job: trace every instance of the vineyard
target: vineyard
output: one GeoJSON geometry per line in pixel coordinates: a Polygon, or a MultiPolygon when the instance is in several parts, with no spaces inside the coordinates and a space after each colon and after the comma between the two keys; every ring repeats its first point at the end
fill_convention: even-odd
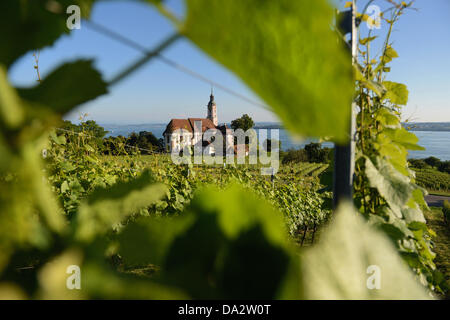
{"type": "MultiPolygon", "coordinates": [[[[140,214],[155,214],[165,216],[181,213],[190,202],[196,190],[202,185],[213,184],[220,188],[226,188],[233,180],[269,201],[283,212],[290,234],[294,237],[310,228],[315,231],[317,226],[325,222],[331,211],[321,207],[326,199],[330,199],[331,193],[317,192],[324,187],[320,183],[319,175],[328,168],[328,164],[316,163],[300,163],[283,165],[276,176],[260,175],[261,165],[208,165],[204,163],[199,165],[178,165],[173,162],[170,154],[141,155],[140,150],[118,143],[114,146],[114,150],[119,151],[119,155],[104,155],[95,138],[93,132],[84,131],[80,133],[66,132],[59,134],[54,133],[50,136],[51,146],[47,151],[46,159],[54,192],[58,194],[66,215],[71,217],[81,200],[98,188],[103,188],[114,185],[117,181],[128,181],[141,175],[144,171],[149,173],[155,180],[165,185],[168,189],[167,194],[150,208],[142,209],[140,214]]],[[[112,147],[110,141],[106,139],[108,148],[112,147]]]]}
{"type": "MultiPolygon", "coordinates": [[[[186,17],[180,18],[172,13],[162,0],[141,1],[173,24],[174,32],[152,50],[137,46],[143,55],[109,80],[104,79],[92,60],[81,59],[65,63],[41,78],[37,64],[37,83],[30,87],[15,86],[10,80],[9,68],[24,55],[52,45],[67,32],[65,7],[74,3],[80,7],[83,20],[88,25],[93,0],[53,1],[51,6],[45,1],[2,1],[0,5],[0,34],[8,47],[0,48],[0,299],[397,299],[436,299],[448,294],[448,281],[440,270],[443,248],[438,246],[441,255],[436,259],[435,233],[427,223],[424,213],[429,211],[421,185],[448,191],[448,175],[429,177],[427,169],[417,170],[416,177],[407,162],[408,150],[421,150],[416,136],[400,125],[401,108],[408,102],[408,91],[405,85],[386,80],[391,61],[398,57],[390,37],[395,23],[414,3],[386,1],[390,8],[383,20],[388,29],[377,56],[370,56],[375,38],[371,29],[364,38],[359,28],[367,20],[366,7],[358,13],[355,1],[346,3],[347,18],[337,15],[327,1],[186,0],[186,17]],[[208,164],[212,157],[199,164],[175,163],[170,154],[129,145],[126,138],[100,139],[84,119],[76,129],[64,128],[62,119],[77,107],[104,95],[152,59],[164,61],[163,51],[180,38],[187,40],[243,81],[283,123],[292,134],[303,137],[325,137],[336,144],[335,157],[342,148],[355,149],[345,164],[330,158],[330,150],[321,150],[323,161],[302,162],[295,155],[283,163],[276,174],[262,175],[262,164],[208,164]],[[338,198],[339,178],[348,169],[349,191],[338,198]],[[350,44],[345,38],[350,33],[355,41],[350,44]],[[349,129],[352,119],[355,124],[354,133],[349,129]]],[[[121,42],[131,43],[113,32],[97,28],[121,42]]]]}
{"type": "Polygon", "coordinates": [[[416,179],[416,183],[421,186],[429,190],[438,191],[450,191],[450,174],[444,172],[440,172],[434,169],[428,168],[430,169],[418,169],[414,168],[416,179]]]}

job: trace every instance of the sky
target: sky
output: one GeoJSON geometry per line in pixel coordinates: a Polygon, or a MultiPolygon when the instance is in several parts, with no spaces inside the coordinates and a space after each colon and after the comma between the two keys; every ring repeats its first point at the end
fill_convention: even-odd
{"type": "MultiPolygon", "coordinates": [[[[400,57],[392,62],[388,80],[405,83],[410,92],[408,105],[403,109],[403,118],[418,122],[437,122],[450,121],[450,0],[416,0],[414,7],[419,10],[408,11],[396,25],[392,38],[393,45],[400,57]]],[[[88,118],[104,124],[167,123],[171,118],[206,117],[206,107],[211,89],[210,85],[166,65],[157,59],[153,59],[138,71],[112,88],[109,93],[81,106],[65,117],[75,122],[81,113],[89,113],[88,118]]],[[[73,30],[70,35],[62,37],[51,47],[40,50],[39,67],[43,77],[60,64],[78,58],[95,59],[95,65],[102,73],[106,81],[143,55],[139,52],[93,31],[82,21],[80,30],[73,30]]],[[[148,4],[130,1],[104,1],[95,4],[91,16],[92,20],[150,49],[159,43],[174,31],[170,23],[148,4]]],[[[255,101],[264,104],[239,78],[207,56],[186,39],[181,39],[164,51],[163,55],[192,70],[255,101]]],[[[215,88],[214,92],[217,105],[219,122],[229,122],[245,113],[249,114],[255,121],[279,121],[273,113],[215,88]]],[[[34,59],[30,53],[22,57],[10,70],[10,79],[16,86],[30,86],[36,84],[36,73],[33,67],[34,59]]],[[[173,12],[181,17],[184,12],[183,0],[167,0],[166,4],[173,12]]],[[[383,10],[385,0],[375,0],[373,4],[379,4],[383,10]]],[[[375,33],[384,34],[387,26],[383,25],[375,33]]],[[[367,27],[364,23],[361,27],[362,34],[367,33],[367,27]]],[[[342,8],[345,1],[335,0],[336,4],[342,8]]],[[[362,7],[367,0],[358,0],[358,6],[362,7]]],[[[381,40],[376,39],[374,45],[380,44],[381,40]]]]}

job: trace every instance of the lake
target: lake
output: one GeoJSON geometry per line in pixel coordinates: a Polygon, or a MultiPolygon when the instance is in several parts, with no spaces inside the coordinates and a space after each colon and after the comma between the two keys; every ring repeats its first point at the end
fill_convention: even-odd
{"type": "MultiPolygon", "coordinates": [[[[431,156],[437,157],[442,160],[450,160],[450,132],[446,131],[413,131],[419,139],[419,144],[427,149],[423,151],[411,151],[409,157],[412,158],[425,158],[431,156]]],[[[127,136],[133,132],[148,131],[153,133],[158,138],[162,138],[162,134],[165,130],[166,124],[151,124],[129,125],[105,124],[101,125],[109,132],[106,136],[127,136]]],[[[283,150],[303,148],[304,146],[312,141],[318,141],[313,139],[309,139],[301,141],[294,141],[289,135],[285,129],[279,129],[279,138],[283,150]]],[[[322,144],[325,147],[333,147],[332,143],[327,142],[322,144]]]]}

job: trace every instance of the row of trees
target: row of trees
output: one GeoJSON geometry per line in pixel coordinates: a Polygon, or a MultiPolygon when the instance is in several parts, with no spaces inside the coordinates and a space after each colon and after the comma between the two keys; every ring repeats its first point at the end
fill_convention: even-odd
{"type": "Polygon", "coordinates": [[[408,160],[411,166],[418,169],[432,168],[436,169],[442,172],[445,172],[450,174],[450,161],[442,161],[439,159],[435,157],[432,156],[424,159],[410,159],[408,160]]]}
{"type": "Polygon", "coordinates": [[[103,127],[99,125],[93,120],[82,121],[80,124],[74,124],[66,119],[63,124],[63,125],[59,130],[64,131],[69,142],[75,135],[85,134],[89,133],[91,137],[93,136],[95,142],[101,151],[106,154],[111,154],[115,155],[121,152],[117,148],[120,146],[126,150],[134,148],[139,148],[142,154],[149,154],[155,152],[159,152],[163,150],[163,140],[156,138],[152,132],[144,131],[137,133],[133,132],[127,137],[120,136],[114,137],[105,137],[108,132],[103,127]]]}
{"type": "Polygon", "coordinates": [[[315,143],[313,142],[308,144],[302,149],[295,150],[291,149],[285,152],[281,152],[280,155],[282,159],[282,163],[284,164],[292,162],[305,162],[326,163],[331,162],[333,158],[333,149],[329,148],[322,148],[321,143],[315,143]]]}

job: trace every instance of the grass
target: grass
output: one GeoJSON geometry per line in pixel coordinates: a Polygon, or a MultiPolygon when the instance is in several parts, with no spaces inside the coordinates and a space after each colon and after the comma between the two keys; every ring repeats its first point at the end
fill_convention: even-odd
{"type": "MultiPolygon", "coordinates": [[[[430,207],[431,211],[425,212],[425,216],[427,221],[428,226],[436,233],[436,237],[433,240],[435,245],[434,250],[437,255],[435,261],[436,265],[439,270],[444,276],[449,287],[450,287],[450,227],[445,223],[442,208],[438,207],[430,207]]],[[[450,292],[448,292],[446,298],[446,299],[450,299],[450,292]]]]}

